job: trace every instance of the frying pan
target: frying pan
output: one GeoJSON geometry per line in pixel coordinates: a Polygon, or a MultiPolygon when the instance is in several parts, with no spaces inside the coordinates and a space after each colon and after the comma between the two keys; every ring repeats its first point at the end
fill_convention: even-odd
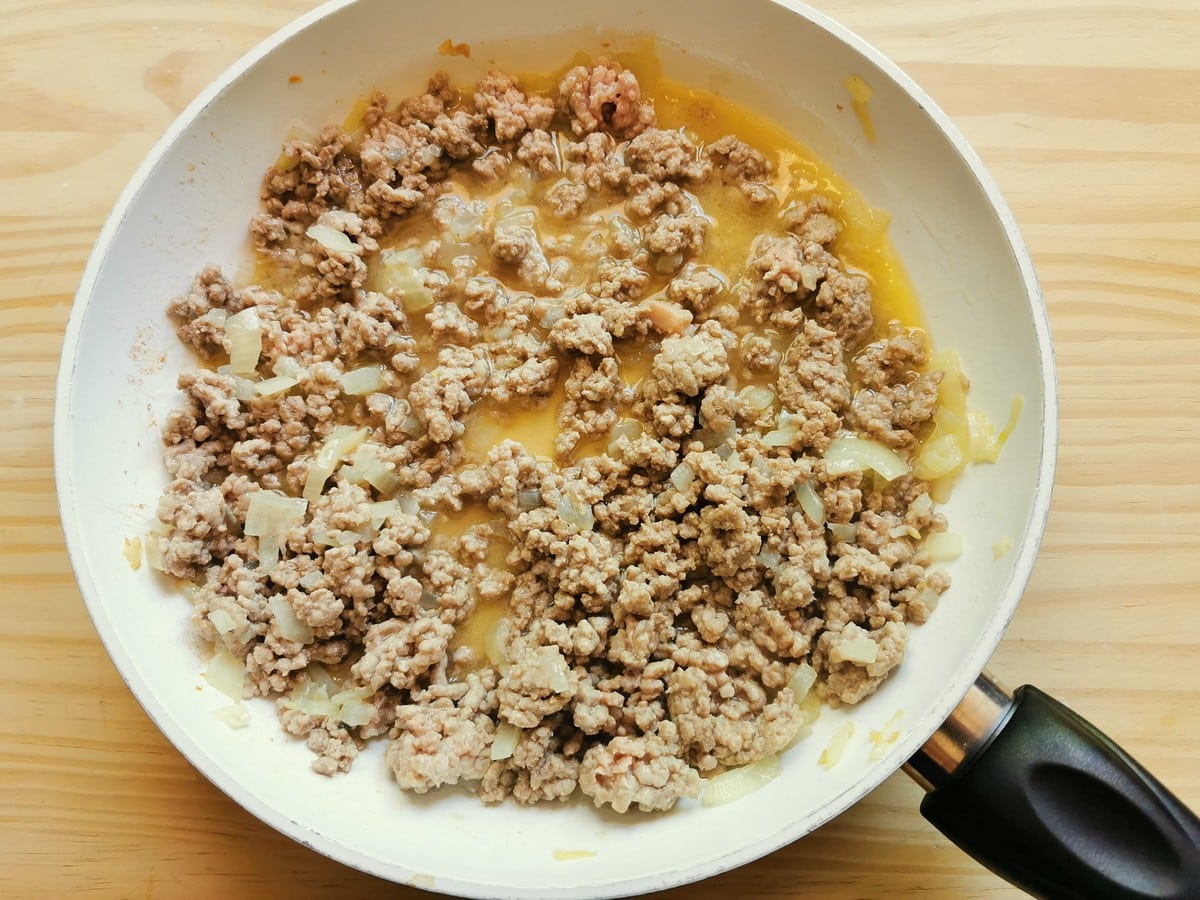
{"type": "Polygon", "coordinates": [[[647,892],[703,878],[755,859],[816,829],[904,765],[929,791],[921,810],[956,842],[1006,878],[1044,897],[1200,897],[1200,821],[1135,762],[1081,719],[1032,686],[1010,694],[981,672],[1010,619],[1031,571],[1049,507],[1057,433],[1055,374],[1046,313],[1028,252],[993,181],[952,123],[905,74],[865,42],[811,9],[787,0],[615,0],[587,8],[552,0],[448,0],[435,4],[339,0],[297,21],[240,60],[183,113],[139,168],[100,235],[68,322],[56,397],[56,474],[67,544],[89,612],[120,673],[160,729],[200,771],[247,810],[287,835],[342,862],[386,878],[453,894],[481,897],[602,897],[647,892]],[[189,361],[168,328],[163,307],[205,264],[237,265],[261,177],[293,123],[339,121],[357,97],[374,87],[410,94],[438,67],[467,83],[493,62],[511,71],[552,70],[578,52],[629,47],[650,36],[665,73],[767,114],[794,133],[892,217],[891,233],[921,298],[935,343],[959,350],[973,383],[973,401],[999,419],[1019,393],[1026,408],[999,463],[969,470],[944,509],[966,550],[949,568],[955,583],[928,624],[913,630],[906,661],[877,694],[856,708],[824,712],[809,737],[785,754],[783,774],[769,787],[720,808],[684,803],[669,815],[620,817],[577,805],[487,808],[463,793],[411,798],[387,781],[378,745],[366,751],[346,778],[322,779],[308,771],[308,752],[281,732],[268,702],[251,703],[251,726],[234,732],[211,715],[227,701],[200,679],[200,659],[188,636],[186,603],[147,571],[133,572],[121,554],[121,539],[147,530],[164,482],[158,424],[175,402],[174,378],[189,361]],[[871,113],[879,140],[870,143],[850,111],[844,80],[854,73],[872,85],[871,113]],[[819,753],[846,718],[859,734],[832,768],[818,765],[819,753]],[[895,717],[900,736],[880,754],[862,737],[895,717]],[[471,58],[440,56],[436,49],[447,37],[473,47],[471,58]],[[991,548],[1006,538],[1013,549],[996,560],[991,548]],[[559,850],[585,851],[564,865],[559,850]]]}

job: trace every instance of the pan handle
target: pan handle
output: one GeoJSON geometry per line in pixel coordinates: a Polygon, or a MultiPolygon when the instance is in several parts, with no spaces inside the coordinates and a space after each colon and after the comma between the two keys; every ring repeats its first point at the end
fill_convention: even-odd
{"type": "Polygon", "coordinates": [[[985,866],[1035,896],[1046,898],[1167,898],[1185,900],[1200,898],[1200,819],[1138,763],[1086,720],[1033,686],[1019,687],[1011,697],[985,673],[946,723],[906,765],[906,770],[928,790],[920,812],[951,840],[985,866]]]}

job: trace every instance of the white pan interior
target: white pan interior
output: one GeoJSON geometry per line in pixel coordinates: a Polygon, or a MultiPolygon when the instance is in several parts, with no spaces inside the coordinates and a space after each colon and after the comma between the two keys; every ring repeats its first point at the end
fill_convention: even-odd
{"type": "Polygon", "coordinates": [[[165,734],[210,779],[261,819],[325,854],[390,879],[446,892],[487,897],[606,896],[652,890],[716,873],[769,852],[822,824],[875,786],[913,752],[957,702],[993,650],[1028,578],[1049,503],[1056,429],[1053,368],[1045,314],[1027,254],[995,187],[945,116],[898,70],[859,40],[801,5],[754,0],[614,0],[591,8],[549,0],[415,4],[365,0],[324,7],[255,50],[185,112],[137,173],[99,239],[69,321],[58,390],[55,449],[64,527],[82,590],[101,637],[130,687],[165,734]],[[857,730],[840,764],[826,771],[816,759],[845,714],[824,713],[812,736],[787,754],[784,774],[768,788],[727,806],[708,809],[686,802],[670,815],[609,816],[585,806],[486,808],[462,792],[419,799],[403,794],[385,777],[379,747],[361,757],[350,775],[329,780],[310,773],[308,750],[282,734],[266,701],[253,702],[251,726],[233,731],[210,716],[226,699],[205,685],[196,651],[187,637],[187,603],[144,568],[134,573],[120,552],[123,538],[146,530],[164,482],[157,426],[174,403],[174,376],[188,361],[165,320],[164,305],[207,263],[231,265],[243,254],[245,225],[256,206],[259,182],[293,120],[340,121],[355,98],[376,85],[397,96],[417,90],[439,66],[466,82],[493,63],[517,72],[559,67],[579,49],[597,53],[606,39],[618,49],[655,34],[665,73],[771,114],[893,217],[892,234],[924,303],[936,344],[959,349],[973,380],[973,400],[1002,423],[1014,394],[1023,394],[1026,410],[999,463],[970,470],[947,507],[952,529],[965,536],[966,554],[950,566],[955,584],[928,625],[915,630],[905,663],[877,695],[852,712],[857,730]],[[872,85],[877,142],[869,145],[850,110],[843,80],[858,73],[872,85]],[[903,735],[883,759],[871,761],[867,734],[899,711],[903,735]],[[470,60],[437,55],[445,37],[474,46],[470,60]],[[555,859],[556,850],[590,850],[596,856],[566,862],[555,859]],[[993,543],[1007,536],[1015,542],[1009,554],[994,560],[993,543]],[[580,28],[583,8],[603,27],[580,28]]]}

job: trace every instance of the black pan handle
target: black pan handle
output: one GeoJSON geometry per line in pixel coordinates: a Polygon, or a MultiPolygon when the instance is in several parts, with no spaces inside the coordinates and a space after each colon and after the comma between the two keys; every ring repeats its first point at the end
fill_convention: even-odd
{"type": "Polygon", "coordinates": [[[957,845],[994,872],[1037,897],[1075,900],[1141,898],[1200,899],[1200,820],[1180,800],[1094,726],[1032,685],[1018,688],[1010,700],[987,676],[983,676],[965,702],[970,728],[949,724],[950,737],[935,735],[905,768],[930,791],[921,804],[922,814],[957,845]],[[976,727],[994,713],[986,728],[976,727]]]}

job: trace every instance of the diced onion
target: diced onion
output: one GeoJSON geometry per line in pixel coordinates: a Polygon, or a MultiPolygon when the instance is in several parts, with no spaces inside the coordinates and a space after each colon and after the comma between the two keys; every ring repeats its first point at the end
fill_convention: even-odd
{"type": "Polygon", "coordinates": [[[927,481],[942,477],[959,469],[965,461],[960,439],[958,435],[951,433],[946,433],[931,439],[922,446],[915,459],[913,469],[914,473],[917,477],[927,481]]]}
{"type": "Polygon", "coordinates": [[[309,466],[303,496],[306,500],[315,501],[321,494],[325,483],[343,459],[356,451],[366,438],[368,433],[368,428],[355,429],[348,426],[337,426],[318,450],[309,466]]]}
{"type": "Polygon", "coordinates": [[[312,534],[312,541],[315,545],[322,546],[338,547],[354,545],[365,538],[359,532],[346,530],[315,530],[312,534]]]}
{"type": "Polygon", "coordinates": [[[419,312],[432,306],[435,301],[434,295],[425,284],[420,254],[414,251],[386,250],[381,255],[382,270],[379,276],[379,287],[385,294],[399,293],[401,302],[409,313],[419,312]]]}
{"type": "Polygon", "coordinates": [[[533,664],[540,678],[553,691],[560,694],[570,691],[571,687],[569,679],[570,669],[560,650],[556,647],[541,647],[534,656],[535,660],[533,664]]]}
{"type": "Polygon", "coordinates": [[[272,366],[272,370],[275,375],[293,378],[299,381],[308,376],[308,370],[302,367],[294,358],[287,356],[280,356],[272,366]]]}
{"type": "Polygon", "coordinates": [[[288,391],[298,383],[298,379],[288,376],[279,375],[253,384],[254,394],[260,397],[270,397],[288,391]]]}
{"type": "Polygon", "coordinates": [[[331,696],[330,701],[336,709],[334,716],[344,724],[353,727],[360,727],[368,724],[374,719],[378,711],[374,705],[365,701],[375,693],[368,687],[346,689],[331,696]]]}
{"type": "Polygon", "coordinates": [[[369,507],[371,516],[371,526],[374,531],[379,531],[386,519],[399,510],[399,504],[396,499],[376,502],[371,503],[369,507]]]}
{"type": "Polygon", "coordinates": [[[234,383],[234,396],[240,402],[247,403],[253,400],[258,396],[255,383],[249,379],[238,376],[231,376],[234,383]]]}
{"type": "Polygon", "coordinates": [[[410,437],[418,437],[425,433],[425,427],[415,415],[409,414],[402,422],[399,427],[399,430],[410,437]]]}
{"type": "Polygon", "coordinates": [[[855,732],[854,722],[847,720],[840,725],[833,735],[830,742],[820,755],[818,763],[826,768],[832,768],[841,760],[848,742],[855,732]]]}
{"type": "Polygon", "coordinates": [[[356,246],[349,236],[343,232],[330,226],[321,224],[314,224],[307,229],[306,236],[320,245],[331,253],[346,254],[353,253],[356,246]]]}
{"type": "Polygon", "coordinates": [[[207,617],[216,629],[220,635],[225,635],[232,631],[237,627],[234,618],[227,610],[221,609],[217,609],[208,613],[207,617]]]}
{"type": "Polygon", "coordinates": [[[138,571],[142,564],[142,542],[141,538],[137,536],[124,538],[122,551],[124,556],[130,567],[134,571],[138,571]]]}
{"type": "Polygon", "coordinates": [[[775,569],[782,563],[782,555],[773,551],[762,551],[756,557],[757,561],[767,569],[775,569]]]}
{"type": "Polygon", "coordinates": [[[923,519],[931,515],[933,508],[933,500],[927,492],[924,492],[915,498],[909,506],[909,513],[914,516],[923,519]]]}
{"type": "Polygon", "coordinates": [[[218,649],[208,663],[205,673],[205,678],[215,688],[235,700],[242,700],[244,692],[244,681],[246,672],[243,662],[233,656],[223,649],[218,649]]]}
{"type": "Polygon", "coordinates": [[[961,556],[963,549],[963,540],[960,534],[949,532],[938,532],[929,535],[926,539],[925,549],[932,562],[941,562],[953,560],[961,556]]]}
{"type": "Polygon", "coordinates": [[[318,569],[314,569],[299,579],[299,587],[306,591],[311,591],[321,582],[324,576],[323,572],[318,569]]]}
{"type": "Polygon", "coordinates": [[[850,523],[845,524],[841,523],[829,523],[827,527],[831,535],[835,541],[843,543],[855,543],[857,540],[857,525],[850,523]]]}
{"type": "Polygon", "coordinates": [[[926,586],[920,589],[916,597],[916,601],[922,602],[931,613],[936,609],[940,602],[941,596],[934,590],[926,586]]]}
{"type": "Polygon", "coordinates": [[[564,492],[557,504],[556,509],[559,517],[564,523],[578,528],[583,531],[590,531],[594,524],[594,517],[591,505],[582,502],[564,492]]]}
{"type": "Polygon", "coordinates": [[[803,701],[809,694],[818,677],[816,671],[810,664],[802,663],[798,667],[789,684],[798,704],[803,701]]]}
{"type": "Polygon", "coordinates": [[[998,560],[1008,553],[1011,549],[1013,545],[1013,539],[1009,536],[1003,536],[992,545],[994,559],[998,560]]]}
{"type": "Polygon", "coordinates": [[[502,616],[488,632],[485,638],[485,649],[488,660],[502,670],[502,674],[507,667],[508,661],[506,647],[508,628],[507,620],[502,616]]]}
{"type": "Polygon", "coordinates": [[[355,369],[340,376],[339,380],[345,394],[359,396],[380,390],[384,384],[381,366],[374,365],[355,369]]]}
{"type": "Polygon", "coordinates": [[[378,457],[378,445],[371,443],[363,443],[356,452],[352,464],[364,480],[385,496],[393,495],[401,484],[401,480],[389,466],[383,460],[378,457]]]}
{"type": "Polygon", "coordinates": [[[763,757],[748,765],[732,769],[707,779],[704,791],[701,797],[701,804],[706,807],[722,805],[739,799],[761,788],[776,778],[782,771],[782,765],[778,757],[772,754],[763,757]]]}
{"type": "Polygon", "coordinates": [[[230,366],[233,374],[241,376],[255,375],[262,348],[262,330],[256,307],[250,306],[236,314],[228,317],[225,322],[224,328],[230,347],[230,366]]]}
{"type": "Polygon", "coordinates": [[[298,618],[293,608],[286,598],[280,595],[270,597],[268,603],[274,615],[276,625],[279,627],[280,634],[287,640],[305,644],[311,643],[314,639],[313,629],[298,618]]]}
{"type": "Polygon", "coordinates": [[[894,539],[906,536],[915,539],[920,539],[920,532],[914,527],[910,525],[900,525],[889,530],[888,534],[890,538],[894,539]]]}
{"type": "Polygon", "coordinates": [[[691,466],[685,462],[675,467],[670,474],[669,479],[674,487],[681,492],[685,490],[695,481],[695,473],[691,466]]]}
{"type": "MultiPolygon", "coordinates": [[[[338,708],[329,698],[329,691],[332,680],[328,684],[322,679],[313,678],[310,673],[310,680],[294,690],[289,696],[281,701],[281,707],[295,710],[306,715],[323,718],[332,717],[338,715],[338,708]]],[[[314,667],[310,665],[305,671],[311,673],[314,667]]]]}
{"type": "Polygon", "coordinates": [[[542,503],[542,496],[540,491],[535,489],[520,491],[517,495],[517,507],[523,511],[528,511],[539,507],[542,503]]]}
{"type": "Polygon", "coordinates": [[[219,708],[213,711],[213,718],[233,729],[240,729],[249,723],[251,717],[242,702],[236,702],[230,705],[219,708]]]}
{"type": "Polygon", "coordinates": [[[244,533],[250,536],[283,535],[304,520],[309,501],[299,498],[291,498],[276,492],[263,490],[252,494],[248,505],[244,528],[244,533]]]}
{"type": "Polygon", "coordinates": [[[279,559],[281,545],[283,541],[282,535],[270,534],[259,537],[258,544],[258,568],[264,573],[270,573],[279,559]]]}
{"type": "Polygon", "coordinates": [[[824,524],[826,516],[823,501],[809,482],[802,482],[795,487],[794,492],[803,512],[817,526],[824,524]]]}
{"type": "Polygon", "coordinates": [[[846,662],[864,666],[874,664],[878,658],[879,645],[866,633],[854,635],[847,639],[836,642],[831,652],[831,659],[835,662],[846,662]]]}
{"type": "Polygon", "coordinates": [[[509,759],[513,754],[521,736],[521,730],[509,722],[503,722],[497,726],[490,752],[490,760],[499,761],[509,759]]]}
{"type": "Polygon", "coordinates": [[[878,442],[861,438],[847,436],[834,439],[825,453],[826,472],[831,475],[838,475],[871,469],[886,481],[890,481],[909,472],[909,467],[901,457],[891,450],[878,442]]]}
{"type": "Polygon", "coordinates": [[[778,447],[789,446],[795,438],[798,430],[794,428],[780,428],[768,432],[762,436],[761,442],[764,446],[771,447],[778,447]]]}
{"type": "Polygon", "coordinates": [[[156,571],[160,572],[164,572],[164,564],[161,543],[161,536],[156,534],[148,534],[144,542],[143,548],[147,564],[156,571]]]}
{"type": "Polygon", "coordinates": [[[421,508],[419,502],[415,496],[406,492],[397,495],[395,499],[397,500],[399,509],[404,515],[411,516],[418,516],[421,512],[421,508]]]}
{"type": "Polygon", "coordinates": [[[756,413],[760,413],[772,408],[776,400],[776,392],[769,388],[757,386],[748,386],[739,391],[737,397],[740,404],[743,408],[756,413]]]}

